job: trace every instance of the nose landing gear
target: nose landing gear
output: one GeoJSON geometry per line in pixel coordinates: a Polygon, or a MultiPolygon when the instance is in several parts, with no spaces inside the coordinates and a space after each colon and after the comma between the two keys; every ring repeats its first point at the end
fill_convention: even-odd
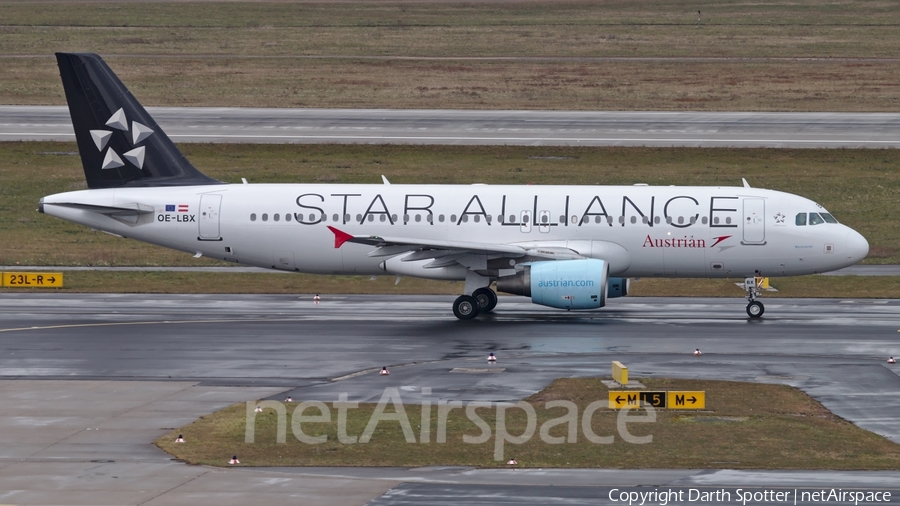
{"type": "Polygon", "coordinates": [[[759,296],[757,277],[745,277],[744,288],[747,293],[748,304],[746,310],[749,317],[754,318],[760,318],[763,314],[765,310],[764,306],[760,301],[756,300],[759,296]]]}

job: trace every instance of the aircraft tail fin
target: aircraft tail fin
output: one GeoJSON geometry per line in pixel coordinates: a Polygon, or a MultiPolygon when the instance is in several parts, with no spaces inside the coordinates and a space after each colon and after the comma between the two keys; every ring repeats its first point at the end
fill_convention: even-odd
{"type": "Polygon", "coordinates": [[[88,187],[92,189],[126,186],[180,186],[218,184],[219,182],[203,174],[190,163],[99,55],[91,53],[56,53],[56,55],[88,187]]]}

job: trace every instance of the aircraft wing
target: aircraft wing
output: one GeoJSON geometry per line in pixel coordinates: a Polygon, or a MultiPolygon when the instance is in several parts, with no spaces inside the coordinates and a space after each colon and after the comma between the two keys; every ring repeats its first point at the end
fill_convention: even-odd
{"type": "Polygon", "coordinates": [[[443,257],[452,254],[472,253],[505,256],[517,258],[527,254],[527,250],[519,246],[476,242],[437,240],[414,238],[351,235],[331,226],[327,226],[335,236],[335,248],[339,248],[346,242],[369,245],[376,247],[368,256],[394,256],[409,251],[419,251],[418,259],[443,257]]]}

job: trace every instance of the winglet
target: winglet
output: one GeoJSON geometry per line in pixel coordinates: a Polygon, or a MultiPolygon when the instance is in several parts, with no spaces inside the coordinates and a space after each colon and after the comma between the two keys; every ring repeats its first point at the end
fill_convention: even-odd
{"type": "Polygon", "coordinates": [[[747,180],[744,178],[742,178],[743,187],[748,188],[750,188],[751,187],[747,180]]]}
{"type": "Polygon", "coordinates": [[[335,240],[334,247],[336,249],[340,248],[343,244],[349,240],[353,239],[354,236],[351,235],[336,228],[331,226],[327,226],[328,229],[332,231],[335,236],[335,240]]]}

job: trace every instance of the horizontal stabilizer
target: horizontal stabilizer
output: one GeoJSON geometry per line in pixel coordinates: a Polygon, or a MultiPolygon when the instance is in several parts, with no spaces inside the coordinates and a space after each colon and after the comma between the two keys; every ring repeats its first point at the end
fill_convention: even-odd
{"type": "Polygon", "coordinates": [[[106,206],[78,203],[59,203],[56,202],[47,204],[57,206],[73,208],[111,216],[135,216],[154,213],[155,209],[151,206],[138,203],[123,204],[115,206],[106,206]]]}

